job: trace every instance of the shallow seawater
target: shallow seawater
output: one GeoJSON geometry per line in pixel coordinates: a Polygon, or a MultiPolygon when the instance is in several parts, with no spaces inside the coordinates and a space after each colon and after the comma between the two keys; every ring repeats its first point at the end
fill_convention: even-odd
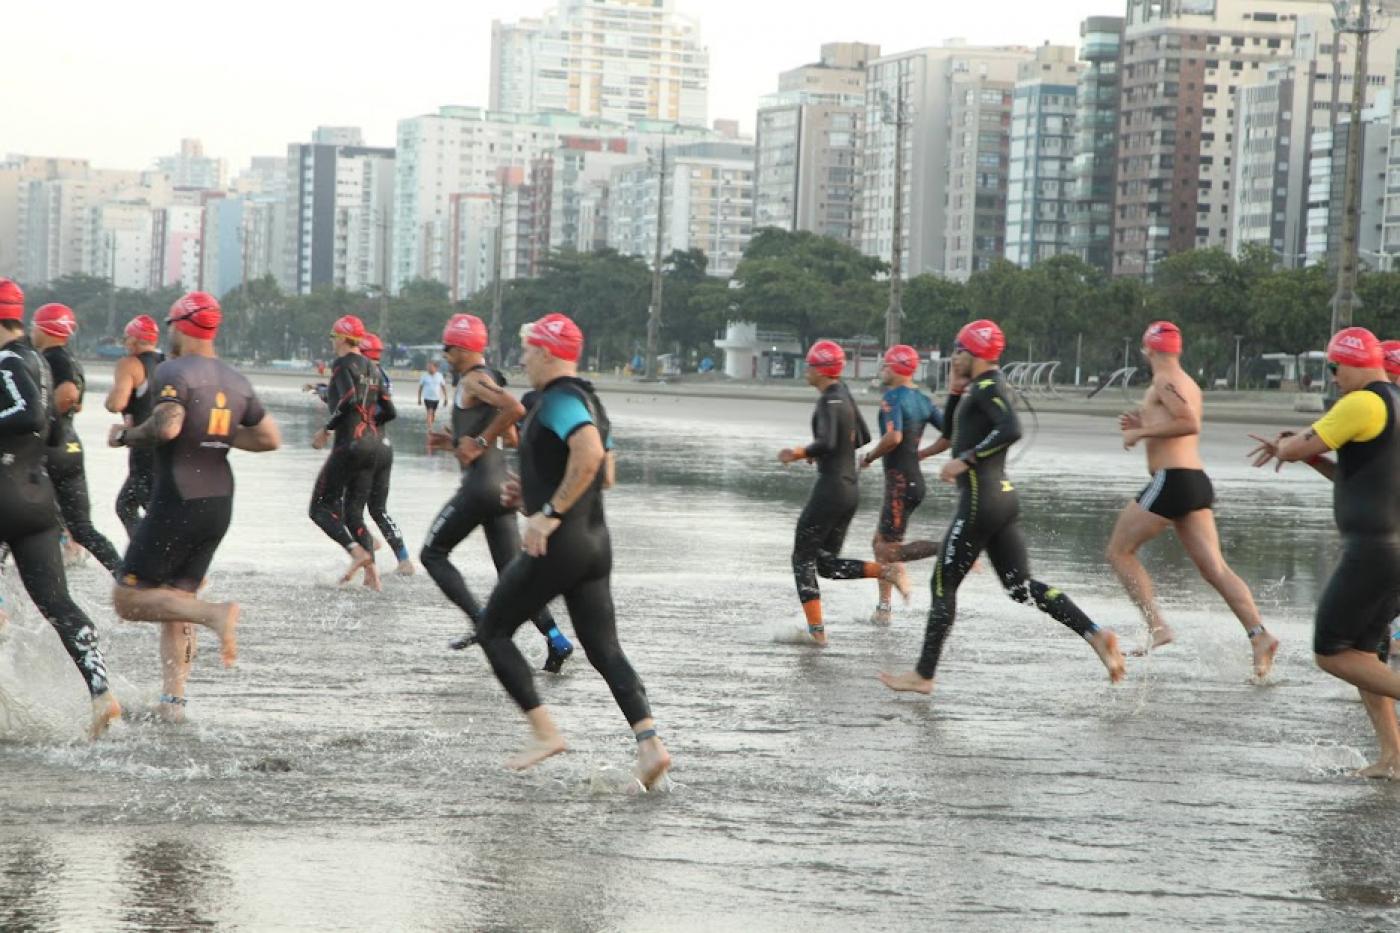
{"type": "MultiPolygon", "coordinates": [[[[605,394],[616,428],[621,480],[607,502],[616,551],[615,593],[623,642],[644,680],[677,765],[666,792],[639,796],[629,786],[630,736],[602,682],[580,656],[540,683],[572,750],[521,776],[501,768],[524,726],[479,653],[445,649],[466,624],[425,576],[387,577],[382,595],[334,584],[345,559],[304,515],[321,454],[307,446],[317,412],[284,378],[266,392],[284,426],[287,448],[269,456],[236,455],[236,521],[212,571],[212,595],[245,603],[240,666],[221,670],[212,638],[201,640],[186,727],[169,729],[136,715],[95,745],[79,741],[86,699],[57,640],[5,578],[6,605],[18,613],[0,644],[0,930],[246,929],[910,929],[1375,929],[1400,926],[1400,788],[1347,777],[1374,750],[1360,703],[1310,662],[1311,606],[1335,551],[1327,485],[1297,467],[1277,476],[1248,468],[1243,427],[1212,426],[1205,446],[1227,558],[1254,587],[1268,625],[1285,640],[1272,684],[1250,685],[1243,631],[1169,537],[1149,547],[1146,558],[1179,639],[1111,688],[1089,648],[1056,623],[1004,598],[989,571],[969,578],[933,699],[891,696],[873,679],[877,670],[909,668],[917,652],[929,595],[922,584],[888,629],[870,625],[872,582],[822,582],[833,645],[824,652],[803,643],[788,557],[794,521],[813,478],[809,467],[781,467],[774,452],[807,437],[806,404],[605,394]]],[[[1040,415],[1013,463],[1035,572],[1134,644],[1143,626],[1101,557],[1116,510],[1147,481],[1139,453],[1122,452],[1111,420],[1040,415]]],[[[159,690],[154,627],[115,623],[102,570],[92,561],[71,571],[72,589],[97,623],[121,699],[137,714],[152,708],[159,690]]],[[[390,504],[413,549],[458,479],[454,463],[420,452],[421,412],[394,426],[398,453],[390,504]]],[[[95,398],[81,417],[97,525],[124,545],[111,505],[126,461],[99,444],[107,419],[95,398]]],[[[878,509],[878,476],[869,473],[845,552],[867,556],[878,509]]],[[[928,499],[914,517],[913,536],[940,536],[954,498],[930,473],[928,499]]],[[[470,585],[484,597],[495,575],[476,535],[456,553],[470,585]]],[[[527,625],[518,641],[537,665],[544,646],[527,625]]]]}

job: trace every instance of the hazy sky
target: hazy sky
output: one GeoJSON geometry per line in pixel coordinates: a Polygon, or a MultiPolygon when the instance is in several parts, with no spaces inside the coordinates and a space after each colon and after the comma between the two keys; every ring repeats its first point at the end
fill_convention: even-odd
{"type": "MultiPolygon", "coordinates": [[[[394,146],[397,119],[433,111],[442,104],[488,104],[490,22],[539,14],[550,0],[469,0],[460,4],[413,0],[368,4],[299,0],[251,0],[206,6],[172,0],[138,0],[128,3],[46,3],[32,0],[8,5],[4,73],[0,80],[0,152],[90,158],[98,167],[145,168],[156,156],[177,151],[180,137],[202,138],[207,153],[224,157],[234,173],[253,155],[284,155],[288,142],[305,141],[316,125],[361,125],[370,145],[394,146]]],[[[758,97],[775,89],[777,72],[816,59],[822,41],[878,42],[886,52],[930,45],[951,37],[999,44],[1077,43],[1079,21],[1090,15],[1122,15],[1124,3],[1087,0],[1000,0],[993,2],[834,0],[678,0],[680,11],[698,17],[711,57],[710,116],[737,118],[750,131],[758,97]]]]}

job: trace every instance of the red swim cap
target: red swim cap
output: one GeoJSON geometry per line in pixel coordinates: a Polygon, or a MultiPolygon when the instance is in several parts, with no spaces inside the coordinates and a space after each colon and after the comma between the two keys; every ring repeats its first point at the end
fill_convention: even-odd
{"type": "Polygon", "coordinates": [[[380,360],[383,349],[383,344],[380,338],[375,334],[367,332],[362,339],[360,345],[361,353],[366,357],[374,361],[380,360]]]}
{"type": "Polygon", "coordinates": [[[913,347],[901,344],[890,348],[884,356],[884,362],[896,375],[907,377],[912,376],[917,370],[920,361],[918,353],[913,347]]]}
{"type": "Polygon", "coordinates": [[[55,303],[42,305],[36,312],[33,319],[33,325],[49,336],[66,340],[76,332],[78,325],[74,312],[66,305],[55,303]]]}
{"type": "Polygon", "coordinates": [[[18,283],[8,278],[0,277],[0,320],[22,320],[23,312],[24,294],[18,283]]]}
{"type": "Polygon", "coordinates": [[[844,351],[839,344],[829,340],[821,340],[812,345],[806,356],[806,363],[808,367],[829,378],[840,378],[844,370],[846,360],[844,351]]]}
{"type": "Polygon", "coordinates": [[[159,339],[159,328],[155,320],[147,315],[139,315],[128,322],[124,329],[125,336],[144,342],[156,343],[159,339]]]}
{"type": "Polygon", "coordinates": [[[577,361],[581,355],[583,344],[583,334],[572,320],[563,314],[552,313],[536,321],[522,326],[521,335],[526,344],[543,348],[555,358],[567,361],[577,361]]]}
{"type": "Polygon", "coordinates": [[[1400,375],[1400,340],[1388,340],[1381,343],[1384,367],[1387,374],[1393,376],[1400,375]]]}
{"type": "Polygon", "coordinates": [[[488,334],[486,326],[481,319],[473,315],[461,313],[452,316],[445,326],[442,337],[444,347],[455,347],[478,353],[484,351],[488,342],[488,334]]]}
{"type": "Polygon", "coordinates": [[[366,329],[361,319],[353,315],[344,315],[335,321],[331,330],[331,336],[345,338],[356,344],[365,337],[366,329]]]}
{"type": "Polygon", "coordinates": [[[959,331],[956,337],[956,345],[978,359],[986,361],[995,361],[999,359],[1005,348],[1006,343],[1004,334],[995,322],[985,319],[979,319],[964,325],[959,331]]]}
{"type": "Polygon", "coordinates": [[[1380,343],[1370,330],[1360,327],[1349,327],[1340,331],[1332,337],[1327,349],[1327,360],[1340,365],[1365,369],[1378,369],[1384,367],[1384,353],[1380,343]]]}
{"type": "Polygon", "coordinates": [[[1179,328],[1170,321],[1157,321],[1149,325],[1143,336],[1143,345],[1152,351],[1179,355],[1182,350],[1182,336],[1179,328]]]}
{"type": "Polygon", "coordinates": [[[176,329],[187,336],[197,339],[213,340],[221,322],[221,309],[216,299],[210,294],[203,292],[190,292],[180,298],[172,305],[166,323],[175,325],[176,329]]]}

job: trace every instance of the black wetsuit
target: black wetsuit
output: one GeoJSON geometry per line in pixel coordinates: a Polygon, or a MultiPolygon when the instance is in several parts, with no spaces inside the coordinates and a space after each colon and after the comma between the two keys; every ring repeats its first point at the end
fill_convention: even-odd
{"type": "Polygon", "coordinates": [[[26,337],[0,347],[0,541],[10,549],[23,585],[39,611],[56,630],[94,697],[108,691],[107,674],[94,627],[69,594],[60,546],[60,527],[53,486],[45,468],[47,442],[55,428],[51,375],[45,362],[26,337]]]}
{"type": "MultiPolygon", "coordinates": [[[[459,488],[433,521],[420,554],[422,565],[445,595],[479,627],[481,620],[481,606],[450,559],[451,551],[478,527],[482,528],[495,566],[499,574],[520,552],[521,545],[516,511],[501,505],[501,488],[508,474],[504,452],[497,444],[485,449],[472,464],[463,468],[459,488]]],[[[499,410],[482,402],[465,408],[457,404],[455,389],[450,409],[453,442],[482,435],[499,410]]],[[[537,629],[549,639],[557,626],[548,608],[543,607],[530,617],[537,629]]],[[[498,385],[505,384],[500,374],[491,372],[498,385]]],[[[483,365],[474,369],[491,371],[483,365]]]]}
{"type": "Polygon", "coordinates": [[[869,576],[867,561],[839,559],[846,533],[858,507],[857,467],[855,451],[871,441],[869,431],[847,387],[841,382],[835,382],[824,390],[819,399],[811,422],[813,441],[804,449],[808,458],[816,461],[819,474],[797,524],[791,560],[799,598],[803,604],[819,599],[818,575],[830,579],[858,579],[869,576]]]}
{"type": "Polygon", "coordinates": [[[1014,601],[1033,604],[1086,639],[1099,629],[1063,592],[1030,578],[1026,545],[1018,522],[1019,500],[1004,470],[1007,451],[1021,436],[1020,423],[998,370],[992,370],[973,380],[961,398],[951,398],[944,424],[952,427],[951,456],[969,461],[971,467],[958,477],[959,503],[939,553],[932,581],[932,599],[923,647],[916,670],[922,678],[933,679],[945,639],[955,620],[957,590],[979,554],[986,551],[1004,588],[1014,601]]]}
{"type": "Polygon", "coordinates": [[[52,482],[64,524],[72,538],[90,553],[111,573],[117,573],[121,558],[113,544],[93,526],[84,465],[83,447],[73,424],[73,417],[81,408],[85,392],[85,376],[81,366],[64,346],[55,346],[42,351],[51,371],[55,391],[65,383],[73,383],[79,395],[71,410],[58,416],[47,455],[47,471],[52,482]]]}
{"type": "Polygon", "coordinates": [[[1400,588],[1400,423],[1400,389],[1387,382],[1376,382],[1359,391],[1376,393],[1385,404],[1386,422],[1383,431],[1370,441],[1350,441],[1339,447],[1334,479],[1334,517],[1341,536],[1341,557],[1319,600],[1315,617],[1314,652],[1319,655],[1334,655],[1347,650],[1377,651],[1384,659],[1389,650],[1390,621],[1395,618],[1400,588]]]}
{"type": "MultiPolygon", "coordinates": [[[[155,455],[153,449],[131,449],[128,458],[128,475],[117,496],[116,511],[129,536],[133,535],[143,513],[148,506],[154,486],[155,455]]],[[[132,427],[139,426],[149,417],[154,405],[154,372],[164,358],[158,351],[144,351],[135,357],[142,366],[144,378],[141,384],[133,388],[127,404],[121,413],[128,419],[132,427]]]]}
{"type": "MultiPolygon", "coordinates": [[[[391,483],[394,452],[387,432],[380,431],[378,443],[375,447],[371,470],[357,477],[356,483],[367,484],[368,489],[362,492],[347,490],[347,499],[353,500],[364,496],[370,515],[383,534],[386,542],[400,562],[407,560],[409,556],[399,527],[387,510],[387,502],[391,483]]],[[[371,361],[379,376],[383,398],[390,398],[392,394],[392,384],[386,372],[377,362],[371,361]]],[[[381,426],[394,418],[396,413],[388,416],[384,406],[380,405],[375,410],[375,424],[381,426]]],[[[345,514],[349,514],[349,502],[345,514]]]]}
{"type": "Polygon", "coordinates": [[[330,538],[348,551],[357,544],[369,552],[373,547],[373,540],[365,524],[364,515],[381,446],[379,421],[389,421],[396,415],[393,403],[383,391],[376,365],[359,353],[348,353],[336,359],[327,392],[327,404],[331,414],[324,428],[335,433],[333,447],[317,478],[308,515],[330,538]]]}
{"type": "MultiPolygon", "coordinates": [[[[614,605],[610,587],[612,548],[604,513],[603,492],[606,464],[601,465],[591,485],[561,517],[561,524],[548,539],[546,554],[538,558],[519,552],[501,574],[485,608],[479,630],[481,645],[498,678],[523,711],[540,706],[528,665],[511,638],[522,622],[538,613],[556,596],[563,596],[575,630],[592,665],[600,672],[630,725],[651,716],[644,687],[618,643],[614,605]]],[[[568,437],[588,424],[596,425],[606,447],[610,446],[610,422],[590,383],[573,377],[560,377],[543,388],[522,426],[519,453],[524,513],[536,514],[552,496],[565,476],[569,456],[568,437]]]]}
{"type": "Polygon", "coordinates": [[[231,522],[234,481],[227,457],[234,434],[240,426],[255,427],[266,415],[248,380],[221,359],[201,356],[183,356],[163,362],[155,372],[156,406],[172,402],[185,408],[181,432],[172,440],[155,447],[155,484],[148,511],[138,526],[124,558],[121,581],[125,585],[139,587],[167,586],[193,593],[198,589],[231,522]]]}

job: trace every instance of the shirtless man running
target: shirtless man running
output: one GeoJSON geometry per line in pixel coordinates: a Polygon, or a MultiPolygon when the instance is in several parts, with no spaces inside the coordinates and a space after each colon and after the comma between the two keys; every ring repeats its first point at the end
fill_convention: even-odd
{"type": "Polygon", "coordinates": [[[1214,492],[1199,454],[1203,404],[1199,387],[1180,367],[1181,331],[1169,321],[1151,323],[1143,337],[1142,353],[1152,367],[1153,381],[1140,407],[1119,417],[1125,450],[1145,441],[1151,482],[1121,511],[1106,553],[1118,577],[1148,623],[1149,642],[1141,654],[1173,642],[1174,635],[1155,601],[1152,583],[1136,552],[1171,526],[1204,580],[1220,593],[1239,620],[1251,642],[1255,678],[1268,677],[1279,646],[1278,638],[1265,630],[1251,592],[1222,558],[1213,512],[1214,492]]]}

